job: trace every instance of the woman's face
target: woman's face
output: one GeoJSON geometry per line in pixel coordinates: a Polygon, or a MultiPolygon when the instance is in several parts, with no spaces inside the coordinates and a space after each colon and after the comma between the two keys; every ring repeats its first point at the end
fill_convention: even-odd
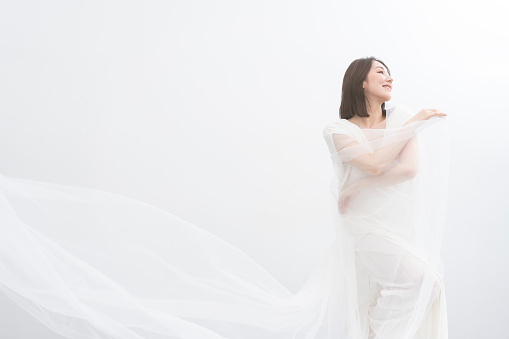
{"type": "Polygon", "coordinates": [[[391,99],[391,95],[393,78],[388,74],[387,70],[382,63],[377,61],[373,61],[370,71],[367,75],[366,79],[363,83],[364,92],[366,99],[370,101],[370,102],[374,100],[381,103],[385,102],[391,99]]]}

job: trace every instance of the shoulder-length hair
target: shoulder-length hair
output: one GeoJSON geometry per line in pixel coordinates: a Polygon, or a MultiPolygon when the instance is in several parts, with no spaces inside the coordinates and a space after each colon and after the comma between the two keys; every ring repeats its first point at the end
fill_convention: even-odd
{"type": "MultiPolygon", "coordinates": [[[[348,119],[356,115],[363,117],[369,117],[366,106],[366,101],[362,84],[366,79],[372,65],[373,61],[377,61],[384,65],[390,76],[390,70],[382,61],[374,57],[363,57],[355,60],[350,64],[345,73],[343,80],[342,87],[341,102],[339,110],[339,116],[343,119],[348,119]]],[[[383,117],[386,117],[385,102],[381,105],[383,117]]]]}

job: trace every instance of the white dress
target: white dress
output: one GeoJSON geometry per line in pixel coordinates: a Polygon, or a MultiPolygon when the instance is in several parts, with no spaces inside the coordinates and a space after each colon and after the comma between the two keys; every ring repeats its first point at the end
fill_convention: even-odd
{"type": "MultiPolygon", "coordinates": [[[[349,249],[340,253],[345,259],[345,286],[347,299],[348,329],[351,338],[403,338],[416,339],[447,338],[447,317],[444,286],[442,280],[443,270],[440,252],[447,198],[448,164],[448,141],[445,126],[435,122],[446,119],[437,117],[401,127],[412,115],[406,107],[400,106],[387,111],[387,125],[385,130],[362,129],[345,119],[328,124],[323,132],[328,145],[336,173],[331,187],[337,199],[337,192],[359,179],[368,178],[373,183],[384,181],[382,174],[372,177],[347,162],[353,158],[385,147],[403,140],[414,140],[418,169],[415,177],[393,184],[363,189],[353,197],[343,215],[337,214],[337,228],[340,239],[345,239],[342,246],[349,249]]],[[[387,168],[395,171],[395,176],[402,175],[398,172],[399,156],[387,168]]]]}
{"type": "Polygon", "coordinates": [[[346,120],[333,121],[324,128],[324,136],[330,151],[335,173],[332,185],[335,234],[325,255],[299,290],[293,293],[258,263],[228,242],[168,212],[132,199],[100,191],[0,176],[0,289],[15,302],[55,332],[72,339],[91,338],[151,339],[170,338],[203,339],[211,338],[248,339],[363,339],[376,334],[376,339],[447,339],[447,322],[440,252],[447,187],[447,154],[444,124],[437,118],[400,127],[412,115],[402,106],[388,111],[387,129],[381,130],[362,130],[346,120]],[[393,185],[362,190],[353,196],[344,214],[340,215],[337,208],[337,196],[340,188],[368,175],[347,163],[354,158],[414,137],[419,136],[419,172],[413,179],[393,185]],[[342,147],[333,135],[342,136],[346,143],[342,147]]]}

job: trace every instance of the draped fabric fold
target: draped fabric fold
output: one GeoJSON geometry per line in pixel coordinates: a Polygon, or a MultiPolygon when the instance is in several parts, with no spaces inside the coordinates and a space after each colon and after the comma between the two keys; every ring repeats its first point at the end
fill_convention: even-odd
{"type": "Polygon", "coordinates": [[[447,327],[440,247],[444,224],[447,187],[447,127],[439,117],[402,126],[412,115],[408,108],[398,106],[387,110],[387,129],[363,130],[345,119],[326,124],[323,135],[330,151],[335,174],[331,183],[335,234],[326,253],[298,291],[293,293],[258,263],[232,244],[164,210],[126,197],[95,190],[0,176],[0,229],[0,289],[15,302],[55,332],[69,338],[207,338],[350,339],[365,338],[376,333],[378,339],[393,338],[447,339],[447,327]],[[399,143],[413,141],[413,148],[406,151],[406,159],[417,158],[418,169],[414,176],[396,183],[390,173],[404,163],[403,151],[378,175],[369,175],[350,163],[367,154],[377,154],[399,143]],[[338,195],[344,187],[361,180],[365,185],[350,200],[343,214],[338,212],[338,195]]]}

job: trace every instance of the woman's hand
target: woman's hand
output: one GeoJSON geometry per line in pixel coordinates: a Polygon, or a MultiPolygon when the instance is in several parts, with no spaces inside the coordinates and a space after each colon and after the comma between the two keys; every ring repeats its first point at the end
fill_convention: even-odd
{"type": "Polygon", "coordinates": [[[417,121],[424,121],[436,116],[447,116],[447,114],[442,112],[437,109],[422,109],[422,110],[417,113],[417,114],[407,121],[404,125],[417,121]]]}
{"type": "Polygon", "coordinates": [[[340,214],[343,215],[345,210],[351,199],[353,195],[357,193],[359,190],[359,181],[356,181],[344,189],[339,192],[338,207],[340,214]]]}

